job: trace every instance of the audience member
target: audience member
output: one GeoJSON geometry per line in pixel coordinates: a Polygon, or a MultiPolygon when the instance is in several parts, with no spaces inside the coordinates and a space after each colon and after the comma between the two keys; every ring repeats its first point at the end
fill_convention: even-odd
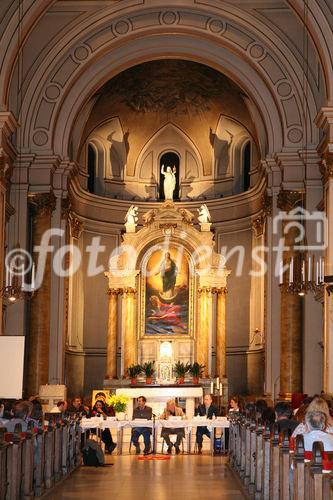
{"type": "Polygon", "coordinates": [[[333,435],[324,431],[327,427],[327,415],[320,411],[307,411],[305,421],[307,430],[303,433],[304,441],[304,449],[307,451],[312,451],[313,443],[317,441],[322,441],[325,451],[333,451],[333,435]]]}
{"type": "MultiPolygon", "coordinates": [[[[214,416],[218,416],[218,410],[217,406],[213,404],[213,400],[211,394],[206,394],[204,397],[204,403],[198,406],[196,410],[195,415],[204,416],[208,419],[212,419],[214,416]]],[[[210,433],[208,430],[207,426],[198,426],[196,434],[196,440],[198,447],[198,454],[202,454],[203,436],[205,435],[210,439],[210,433]]]]}
{"type": "MultiPolygon", "coordinates": [[[[161,436],[165,441],[168,447],[167,452],[171,455],[173,445],[175,448],[176,454],[180,454],[180,445],[182,441],[185,437],[185,433],[184,428],[169,428],[163,427],[161,432],[161,436]],[[173,444],[170,439],[170,435],[176,435],[176,442],[173,444]]],[[[174,398],[167,401],[166,407],[160,417],[160,419],[164,420],[168,420],[170,416],[182,417],[183,419],[185,415],[184,415],[183,409],[176,405],[174,398]]]]}
{"type": "Polygon", "coordinates": [[[67,407],[68,406],[66,401],[58,401],[56,406],[55,406],[51,409],[51,413],[60,413],[64,415],[66,413],[67,407]]]}
{"type": "Polygon", "coordinates": [[[21,424],[22,432],[27,432],[27,420],[31,413],[32,409],[32,404],[28,401],[17,401],[13,406],[13,418],[7,421],[5,426],[8,432],[14,432],[16,424],[21,424]]]}
{"type": "MultiPolygon", "coordinates": [[[[315,396],[307,408],[306,414],[309,412],[323,412],[326,416],[326,427],[325,431],[333,435],[333,423],[332,419],[330,415],[329,408],[326,401],[320,396],[315,396]]],[[[292,436],[295,437],[299,434],[303,434],[308,431],[306,423],[306,416],[305,419],[305,423],[300,423],[293,432],[292,436]]]]}
{"type": "MultiPolygon", "coordinates": [[[[151,446],[150,442],[151,428],[143,426],[134,428],[132,434],[132,441],[136,449],[136,454],[140,454],[139,438],[142,434],[144,441],[144,455],[149,455],[151,446]]],[[[133,420],[138,419],[143,419],[152,420],[152,408],[146,405],[146,398],[143,396],[141,396],[137,399],[138,405],[133,412],[133,420]]]]}
{"type": "Polygon", "coordinates": [[[276,421],[278,425],[278,430],[283,433],[286,430],[288,430],[290,435],[291,435],[298,425],[297,421],[291,419],[292,411],[291,407],[289,403],[284,401],[279,401],[275,406],[276,421]]]}

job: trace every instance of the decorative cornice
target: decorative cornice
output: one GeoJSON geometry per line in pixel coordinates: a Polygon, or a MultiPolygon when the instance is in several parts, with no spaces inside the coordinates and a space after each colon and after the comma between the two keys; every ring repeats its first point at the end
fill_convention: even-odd
{"type": "Polygon", "coordinates": [[[55,210],[56,204],[56,198],[53,192],[49,192],[45,193],[30,193],[28,196],[28,201],[31,208],[34,216],[40,216],[49,215],[55,210]]]}
{"type": "Polygon", "coordinates": [[[278,195],[277,204],[278,208],[279,208],[288,212],[297,207],[303,205],[304,193],[300,191],[282,190],[281,190],[278,195]]]}

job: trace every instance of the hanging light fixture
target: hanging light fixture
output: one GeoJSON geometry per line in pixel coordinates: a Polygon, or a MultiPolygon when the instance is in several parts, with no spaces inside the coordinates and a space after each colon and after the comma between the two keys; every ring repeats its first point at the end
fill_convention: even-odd
{"type": "MultiPolygon", "coordinates": [[[[0,291],[3,298],[7,303],[12,304],[21,299],[31,298],[35,290],[35,268],[30,255],[26,252],[21,250],[18,242],[14,249],[8,253],[5,260],[6,276],[5,286],[0,291]],[[29,286],[25,281],[27,273],[31,271],[31,283],[29,286]]],[[[22,42],[22,35],[21,31],[22,27],[23,9],[22,0],[19,0],[19,5],[18,26],[17,30],[18,34],[18,57],[17,64],[18,70],[17,93],[17,115],[22,117],[22,80],[23,58],[23,51],[21,50],[22,42]]],[[[19,217],[20,204],[21,165],[19,165],[19,177],[18,181],[19,185],[17,206],[18,210],[14,225],[14,234],[15,236],[17,224],[17,241],[19,241],[19,226],[20,216],[19,217]]],[[[22,140],[22,124],[20,121],[19,128],[20,137],[22,140]]]]}

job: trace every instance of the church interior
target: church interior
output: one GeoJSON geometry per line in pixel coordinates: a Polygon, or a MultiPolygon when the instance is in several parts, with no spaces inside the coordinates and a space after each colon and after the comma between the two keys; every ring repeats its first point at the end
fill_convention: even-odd
{"type": "MultiPolygon", "coordinates": [[[[134,413],[139,420],[151,419],[153,459],[169,438],[157,435],[161,416],[170,413],[177,420],[177,411],[193,423],[183,430],[190,460],[204,460],[212,480],[212,498],[275,498],[274,473],[266,479],[259,466],[265,462],[265,430],[258,400],[268,409],[282,403],[296,411],[307,398],[322,397],[333,411],[333,9],[332,0],[140,0],[0,0],[0,283],[0,464],[0,498],[22,498],[24,481],[13,491],[26,461],[21,459],[19,474],[9,451],[14,444],[26,458],[26,437],[5,440],[5,421],[15,415],[15,406],[37,400],[50,431],[45,431],[45,464],[50,445],[46,432],[54,432],[54,451],[60,426],[50,410],[61,403],[68,443],[80,427],[85,439],[100,442],[112,453],[112,433],[117,436],[116,466],[122,467],[116,480],[97,470],[100,480],[123,499],[135,496],[135,484],[126,486],[122,497],[122,475],[130,474],[141,484],[146,480],[138,463],[132,461],[133,447],[138,451],[134,413]],[[90,427],[80,419],[100,401],[114,412],[102,415],[109,427],[90,427]],[[195,418],[213,419],[204,439],[195,418]],[[218,458],[216,436],[220,430],[223,452],[218,458]],[[141,396],[152,411],[149,418],[139,400],[141,396]],[[252,445],[261,461],[251,462],[252,445]],[[76,415],[74,421],[68,415],[66,401],[76,415]],[[210,415],[206,397],[216,409],[210,415]],[[225,486],[219,484],[221,470],[225,486]]],[[[58,489],[53,490],[62,473],[42,480],[31,470],[31,499],[49,489],[49,498],[85,498],[82,488],[90,481],[81,467],[79,446],[62,470],[80,469],[58,489]]],[[[186,461],[183,442],[181,467],[156,462],[160,475],[167,466],[166,481],[176,476],[171,495],[179,499],[182,474],[188,483],[204,463],[186,461]]],[[[333,498],[333,477],[318,488],[314,480],[313,498],[333,498]]],[[[303,498],[291,495],[290,478],[280,473],[280,498],[303,498]]],[[[272,444],[269,467],[274,467],[274,446],[283,457],[284,437],[272,444]]],[[[167,492],[149,477],[150,498],[167,492]]],[[[188,491],[201,492],[202,485],[195,480],[188,491]]]]}

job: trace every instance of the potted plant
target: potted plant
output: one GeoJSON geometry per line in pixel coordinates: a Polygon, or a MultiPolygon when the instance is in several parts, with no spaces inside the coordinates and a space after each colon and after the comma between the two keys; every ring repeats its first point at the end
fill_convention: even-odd
{"type": "Polygon", "coordinates": [[[178,384],[184,384],[185,378],[186,373],[189,371],[190,365],[189,363],[184,364],[183,362],[178,361],[174,366],[174,370],[177,378],[178,384]]]}
{"type": "Polygon", "coordinates": [[[191,373],[192,377],[193,384],[199,384],[199,379],[202,374],[205,367],[205,365],[202,365],[197,362],[194,362],[194,363],[190,365],[189,372],[191,373]]]}
{"type": "Polygon", "coordinates": [[[112,394],[108,399],[108,405],[112,406],[115,412],[118,421],[119,420],[123,420],[125,419],[125,415],[127,404],[130,400],[130,397],[127,396],[123,394],[112,394]]]}
{"type": "Polygon", "coordinates": [[[149,361],[151,362],[147,362],[142,365],[142,370],[146,377],[146,384],[149,384],[149,386],[152,382],[152,378],[155,372],[154,363],[154,361],[149,361]]]}
{"type": "Polygon", "coordinates": [[[132,364],[134,365],[130,365],[127,369],[127,373],[131,381],[131,385],[136,385],[137,383],[137,379],[138,375],[142,372],[142,367],[138,364],[132,364]]]}

